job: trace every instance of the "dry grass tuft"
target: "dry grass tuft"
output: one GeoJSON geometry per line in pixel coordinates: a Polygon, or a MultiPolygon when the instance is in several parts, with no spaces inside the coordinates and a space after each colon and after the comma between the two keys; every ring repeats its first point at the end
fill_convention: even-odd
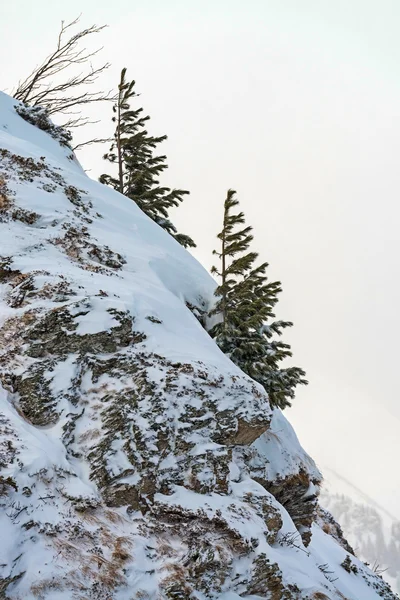
{"type": "Polygon", "coordinates": [[[10,209],[12,205],[12,203],[10,199],[11,193],[7,185],[5,175],[0,175],[0,213],[4,213],[10,209]]]}
{"type": "Polygon", "coordinates": [[[150,596],[149,592],[148,592],[144,590],[138,590],[136,593],[135,599],[140,600],[150,600],[151,596],[150,596]]]}
{"type": "Polygon", "coordinates": [[[84,553],[82,549],[75,545],[70,542],[64,538],[58,537],[60,538],[54,538],[53,542],[55,547],[58,551],[61,556],[66,559],[71,560],[71,559],[82,564],[83,564],[83,560],[84,553]]]}
{"type": "Polygon", "coordinates": [[[102,521],[99,516],[92,511],[90,510],[85,510],[79,514],[79,516],[81,520],[91,524],[100,526],[102,525],[102,521]]]}
{"type": "Polygon", "coordinates": [[[114,511],[108,509],[104,511],[105,516],[111,523],[115,524],[122,525],[125,523],[126,519],[121,515],[118,512],[114,511]]]}
{"type": "Polygon", "coordinates": [[[121,536],[116,539],[111,559],[114,562],[124,562],[132,558],[131,554],[127,551],[126,547],[132,548],[132,541],[127,536],[121,536]]]}
{"type": "Polygon", "coordinates": [[[80,434],[79,438],[79,442],[82,443],[91,440],[98,439],[101,435],[101,433],[99,429],[90,429],[80,434]]]}
{"type": "Polygon", "coordinates": [[[35,597],[41,600],[48,597],[47,591],[54,590],[59,591],[63,589],[63,585],[61,581],[54,577],[51,579],[44,579],[33,584],[31,586],[30,590],[35,597]]]}
{"type": "Polygon", "coordinates": [[[167,541],[163,540],[158,543],[157,549],[158,553],[159,556],[168,557],[172,557],[177,555],[177,552],[167,541]]]}

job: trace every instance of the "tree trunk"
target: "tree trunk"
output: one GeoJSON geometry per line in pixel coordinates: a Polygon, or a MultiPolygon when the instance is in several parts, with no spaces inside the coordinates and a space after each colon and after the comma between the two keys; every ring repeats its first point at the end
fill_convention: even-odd
{"type": "Polygon", "coordinates": [[[123,163],[121,141],[121,105],[122,101],[121,94],[121,88],[120,90],[118,99],[117,120],[117,146],[118,162],[119,184],[119,191],[122,195],[124,193],[123,170],[123,163]]]}
{"type": "Polygon", "coordinates": [[[225,248],[226,242],[225,238],[226,228],[226,222],[227,210],[225,207],[224,212],[224,218],[222,236],[222,304],[223,326],[225,332],[226,330],[226,304],[227,304],[225,284],[226,280],[226,261],[225,248]]]}

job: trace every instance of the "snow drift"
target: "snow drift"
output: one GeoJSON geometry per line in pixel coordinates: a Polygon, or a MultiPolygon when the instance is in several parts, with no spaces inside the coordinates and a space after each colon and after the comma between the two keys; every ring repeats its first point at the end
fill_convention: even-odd
{"type": "Polygon", "coordinates": [[[312,459],[303,451],[291,426],[280,412],[271,410],[263,389],[238,370],[220,351],[201,324],[212,296],[215,283],[194,258],[139,210],[132,201],[88,178],[56,130],[42,131],[6,94],[0,96],[0,598],[21,599],[199,599],[327,599],[370,600],[395,598],[386,584],[352,554],[337,523],[316,504],[321,476],[312,459]]]}

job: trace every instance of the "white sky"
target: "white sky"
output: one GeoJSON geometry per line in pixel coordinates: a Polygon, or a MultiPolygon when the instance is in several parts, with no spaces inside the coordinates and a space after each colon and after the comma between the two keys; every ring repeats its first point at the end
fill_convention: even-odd
{"type": "MultiPolygon", "coordinates": [[[[397,466],[400,447],[398,386],[400,322],[399,237],[400,145],[400,2],[396,0],[215,0],[152,0],[76,1],[18,0],[0,5],[2,73],[1,87],[8,90],[52,49],[61,19],[70,20],[82,12],[82,24],[110,24],[97,41],[104,46],[103,58],[113,63],[102,84],[106,88],[116,86],[121,67],[128,67],[128,77],[136,79],[144,109],[151,117],[151,133],[169,135],[165,150],[169,158],[168,184],[192,191],[174,218],[179,228],[193,236],[199,245],[195,254],[207,268],[213,263],[211,254],[220,225],[222,203],[227,187],[236,189],[249,224],[253,225],[260,259],[270,261],[270,274],[284,283],[279,316],[296,322],[290,336],[296,363],[306,369],[311,385],[300,391],[293,410],[287,411],[304,445],[320,463],[329,465],[400,516],[400,475],[397,466]]],[[[94,177],[107,169],[98,146],[80,153],[81,161],[94,177]]],[[[98,109],[98,135],[111,132],[109,108],[98,109]]]]}

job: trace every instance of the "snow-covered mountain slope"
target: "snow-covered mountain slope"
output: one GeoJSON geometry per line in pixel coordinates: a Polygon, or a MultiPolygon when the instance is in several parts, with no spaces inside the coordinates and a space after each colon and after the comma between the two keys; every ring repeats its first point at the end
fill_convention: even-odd
{"type": "Polygon", "coordinates": [[[310,457],[303,451],[291,426],[279,411],[272,411],[262,389],[238,370],[220,351],[201,326],[201,316],[212,297],[214,282],[199,264],[167,234],[140,212],[133,202],[88,178],[67,147],[17,114],[14,100],[0,93],[0,598],[57,600],[256,599],[372,600],[394,598],[387,585],[352,554],[331,515],[316,507],[321,475],[310,457]]]}
{"type": "Polygon", "coordinates": [[[383,578],[389,582],[396,591],[400,593],[400,521],[383,507],[333,471],[324,467],[324,483],[321,490],[320,503],[329,510],[342,527],[350,544],[354,547],[358,557],[367,562],[382,573],[383,578]]]}

